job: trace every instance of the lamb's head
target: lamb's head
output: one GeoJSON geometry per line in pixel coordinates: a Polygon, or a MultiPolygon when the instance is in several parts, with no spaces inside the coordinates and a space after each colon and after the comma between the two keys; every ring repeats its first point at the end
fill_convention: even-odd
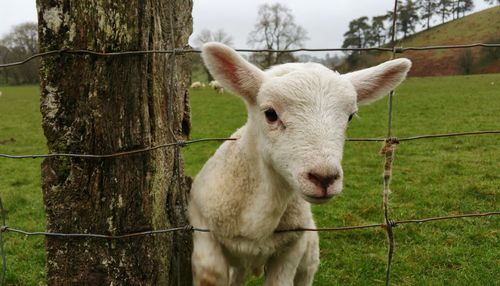
{"type": "Polygon", "coordinates": [[[346,129],[349,121],[357,111],[357,105],[372,102],[382,97],[399,84],[405,77],[411,65],[408,59],[400,59],[389,61],[374,67],[342,75],[330,70],[322,65],[313,63],[295,63],[276,66],[265,72],[249,63],[230,48],[218,43],[208,43],[203,46],[202,55],[206,65],[216,80],[225,88],[244,98],[249,113],[247,127],[254,137],[258,152],[264,164],[286,184],[309,202],[318,203],[325,202],[333,196],[341,192],[343,175],[341,164],[346,129]]]}

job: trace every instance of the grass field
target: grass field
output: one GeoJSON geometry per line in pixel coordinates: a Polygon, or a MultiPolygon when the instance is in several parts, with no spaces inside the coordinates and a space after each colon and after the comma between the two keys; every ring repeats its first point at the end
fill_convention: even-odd
{"type": "MultiPolygon", "coordinates": [[[[451,214],[500,210],[500,139],[498,135],[481,136],[423,140],[402,143],[397,147],[394,165],[390,214],[393,220],[451,214]]],[[[402,225],[395,228],[396,249],[392,273],[392,285],[500,285],[500,216],[480,219],[467,219],[418,225],[402,225]]],[[[493,75],[429,78],[410,78],[398,89],[394,104],[393,134],[400,137],[419,134],[500,129],[500,74],[493,75]]],[[[380,143],[348,142],[346,146],[344,159],[345,185],[343,194],[326,205],[314,206],[315,219],[320,227],[382,222],[381,201],[382,182],[381,177],[383,158],[378,154],[380,143]]],[[[321,233],[321,263],[314,285],[383,285],[386,255],[385,232],[379,228],[346,232],[321,233]]],[[[8,226],[31,230],[42,230],[44,226],[44,214],[40,186],[40,160],[0,160],[0,192],[7,215],[8,226]]],[[[25,154],[46,152],[45,141],[40,126],[39,101],[36,87],[0,87],[3,94],[0,98],[0,141],[12,138],[16,141],[0,146],[0,153],[25,154]]],[[[238,98],[227,94],[219,95],[206,89],[191,91],[193,122],[192,138],[227,136],[244,123],[246,117],[244,106],[238,98]]],[[[43,238],[24,238],[7,232],[4,236],[8,262],[7,280],[9,284],[24,285],[36,285],[45,281],[43,238]]],[[[387,107],[386,100],[360,109],[359,117],[351,123],[348,132],[349,137],[384,137],[386,133],[387,107]]],[[[187,174],[194,175],[219,145],[215,143],[205,143],[186,147],[184,156],[187,174]]]]}

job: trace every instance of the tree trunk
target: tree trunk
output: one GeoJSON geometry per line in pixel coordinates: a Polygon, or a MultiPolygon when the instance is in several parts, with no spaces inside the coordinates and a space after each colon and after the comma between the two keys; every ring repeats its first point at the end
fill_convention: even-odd
{"type": "MultiPolygon", "coordinates": [[[[40,70],[41,82],[41,110],[43,117],[43,127],[50,152],[97,154],[108,154],[147,147],[188,138],[190,129],[190,117],[187,93],[190,74],[190,62],[187,56],[162,54],[125,55],[107,57],[81,54],[61,54],[43,58],[40,70]]],[[[184,177],[177,147],[132,155],[99,159],[65,158],[61,157],[46,159],[42,164],[42,185],[47,221],[47,231],[69,233],[93,233],[113,235],[181,226],[186,225],[186,194],[190,180],[184,177]]],[[[101,52],[116,52],[130,50],[163,50],[186,46],[192,30],[192,0],[141,0],[123,1],[37,0],[41,52],[57,49],[86,49],[101,52]]],[[[48,285],[191,285],[191,232],[176,232],[167,234],[116,240],[47,237],[46,241],[48,285]]]]}
{"type": "MultiPolygon", "coordinates": [[[[3,68],[4,80],[4,84],[7,85],[9,84],[9,68],[3,68]]],[[[9,52],[8,48],[5,47],[4,51],[4,54],[2,58],[2,64],[4,64],[8,62],[8,56],[9,52]]]]}
{"type": "Polygon", "coordinates": [[[432,16],[431,11],[432,7],[432,3],[429,1],[427,5],[428,5],[427,8],[427,26],[426,30],[430,29],[430,19],[432,16]]]}

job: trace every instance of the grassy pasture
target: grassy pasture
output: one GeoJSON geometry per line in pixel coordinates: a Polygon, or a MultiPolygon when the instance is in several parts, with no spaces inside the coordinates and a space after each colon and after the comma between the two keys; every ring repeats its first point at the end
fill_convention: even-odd
{"type": "MultiPolygon", "coordinates": [[[[484,135],[441,139],[428,139],[402,143],[397,147],[393,175],[390,215],[394,220],[500,209],[500,151],[499,136],[484,135]]],[[[418,225],[403,225],[395,228],[396,249],[391,279],[394,285],[499,285],[500,277],[500,216],[480,219],[467,219],[418,225]]],[[[466,131],[500,129],[500,74],[489,75],[425,78],[410,78],[398,89],[394,102],[393,136],[466,131]]],[[[346,144],[343,164],[345,175],[345,187],[342,195],[325,205],[314,206],[315,218],[319,227],[362,224],[382,221],[381,201],[383,157],[378,154],[380,143],[351,142],[346,144]]],[[[321,263],[314,285],[383,285],[386,254],[385,234],[381,228],[346,232],[321,233],[321,263]]],[[[43,230],[45,222],[40,186],[40,160],[16,160],[0,159],[0,190],[9,226],[30,230],[43,230]]],[[[0,145],[0,153],[19,154],[43,153],[47,150],[40,124],[38,87],[0,87],[0,142],[14,137],[15,141],[0,145]]],[[[246,116],[243,103],[236,97],[227,94],[219,95],[208,89],[191,91],[193,125],[192,138],[215,137],[226,137],[245,122],[246,116]]],[[[45,281],[45,269],[44,242],[42,238],[25,238],[7,232],[4,236],[8,264],[7,283],[15,285],[36,285],[45,281]]],[[[359,118],[353,120],[348,129],[348,137],[384,137],[386,133],[387,103],[383,100],[372,105],[360,107],[359,118]]],[[[185,172],[194,176],[220,143],[200,143],[184,148],[185,172]]]]}

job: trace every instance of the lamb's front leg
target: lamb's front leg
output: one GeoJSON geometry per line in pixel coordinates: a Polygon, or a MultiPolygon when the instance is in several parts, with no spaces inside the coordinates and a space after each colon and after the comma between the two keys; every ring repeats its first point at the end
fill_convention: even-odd
{"type": "Polygon", "coordinates": [[[193,281],[194,286],[225,286],[229,285],[229,267],[225,257],[224,256],[220,244],[213,238],[212,234],[208,233],[194,232],[193,235],[193,243],[194,241],[192,259],[193,281]]]}
{"type": "Polygon", "coordinates": [[[265,286],[278,285],[288,285],[293,286],[312,285],[312,279],[319,263],[318,239],[316,233],[304,233],[295,244],[282,251],[270,258],[266,265],[265,282],[265,286]]]}
{"type": "Polygon", "coordinates": [[[318,267],[319,263],[319,238],[317,232],[304,232],[304,238],[307,242],[307,246],[301,261],[297,269],[297,272],[294,279],[294,286],[309,286],[313,284],[313,279],[318,267]]]}
{"type": "Polygon", "coordinates": [[[245,285],[245,281],[247,277],[247,273],[246,269],[242,268],[239,268],[233,267],[231,268],[230,269],[230,286],[241,286],[245,285]]]}

